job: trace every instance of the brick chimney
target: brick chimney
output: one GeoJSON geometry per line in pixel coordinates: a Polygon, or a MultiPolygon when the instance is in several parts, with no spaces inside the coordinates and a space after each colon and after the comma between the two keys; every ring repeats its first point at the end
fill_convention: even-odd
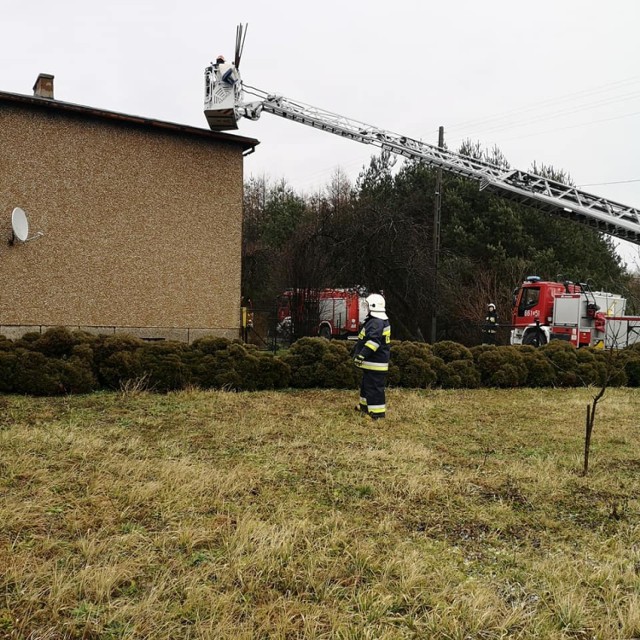
{"type": "Polygon", "coordinates": [[[34,96],[52,99],[54,98],[54,89],[53,84],[54,76],[49,74],[40,73],[33,87],[34,96]]]}

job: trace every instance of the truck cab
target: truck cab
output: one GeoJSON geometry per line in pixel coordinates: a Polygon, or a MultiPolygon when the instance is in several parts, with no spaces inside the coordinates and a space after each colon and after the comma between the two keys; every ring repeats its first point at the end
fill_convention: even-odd
{"type": "Polygon", "coordinates": [[[511,344],[522,344],[536,346],[540,346],[549,342],[551,338],[551,332],[549,326],[553,320],[554,301],[557,296],[566,292],[567,285],[560,283],[543,281],[537,276],[529,276],[517,290],[514,294],[514,302],[512,314],[511,344]]]}

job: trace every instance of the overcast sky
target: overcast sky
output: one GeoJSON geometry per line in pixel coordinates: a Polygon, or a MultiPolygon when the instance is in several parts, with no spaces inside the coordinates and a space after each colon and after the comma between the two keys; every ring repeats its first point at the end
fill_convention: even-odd
{"type": "MultiPolygon", "coordinates": [[[[450,0],[435,2],[428,0],[327,0],[323,2],[247,0],[227,3],[199,0],[56,0],[2,2],[0,90],[30,95],[38,72],[54,74],[56,99],[95,107],[207,128],[203,112],[203,70],[220,52],[232,59],[237,23],[249,24],[241,69],[244,83],[395,132],[436,143],[438,126],[443,124],[448,147],[455,150],[464,138],[500,148],[514,168],[529,169],[533,160],[566,170],[583,190],[640,208],[640,0],[450,0]]],[[[262,143],[245,162],[245,174],[287,180],[294,188],[310,193],[324,188],[338,167],[353,181],[376,149],[265,114],[258,122],[241,121],[238,133],[259,139],[262,143]]],[[[638,247],[628,244],[623,257],[632,264],[640,262],[638,247]]]]}

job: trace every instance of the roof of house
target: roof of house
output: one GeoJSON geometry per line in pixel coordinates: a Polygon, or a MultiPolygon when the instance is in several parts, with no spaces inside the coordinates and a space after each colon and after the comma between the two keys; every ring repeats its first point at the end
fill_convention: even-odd
{"type": "Polygon", "coordinates": [[[208,129],[126,114],[66,102],[54,99],[0,91],[0,103],[5,102],[16,103],[28,107],[44,108],[62,112],[73,113],[80,116],[114,121],[146,127],[175,132],[207,138],[217,142],[222,142],[240,145],[244,151],[253,150],[259,143],[257,139],[225,133],[212,131],[208,129]]]}

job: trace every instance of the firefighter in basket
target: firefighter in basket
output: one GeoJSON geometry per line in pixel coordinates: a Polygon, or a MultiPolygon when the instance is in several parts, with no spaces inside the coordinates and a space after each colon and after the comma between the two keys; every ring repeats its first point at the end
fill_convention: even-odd
{"type": "Polygon", "coordinates": [[[385,403],[385,387],[390,355],[391,327],[385,311],[385,298],[379,294],[371,294],[366,299],[368,307],[368,313],[358,337],[353,354],[354,364],[362,370],[362,377],[359,406],[355,408],[374,419],[384,418],[386,410],[385,403]]]}

